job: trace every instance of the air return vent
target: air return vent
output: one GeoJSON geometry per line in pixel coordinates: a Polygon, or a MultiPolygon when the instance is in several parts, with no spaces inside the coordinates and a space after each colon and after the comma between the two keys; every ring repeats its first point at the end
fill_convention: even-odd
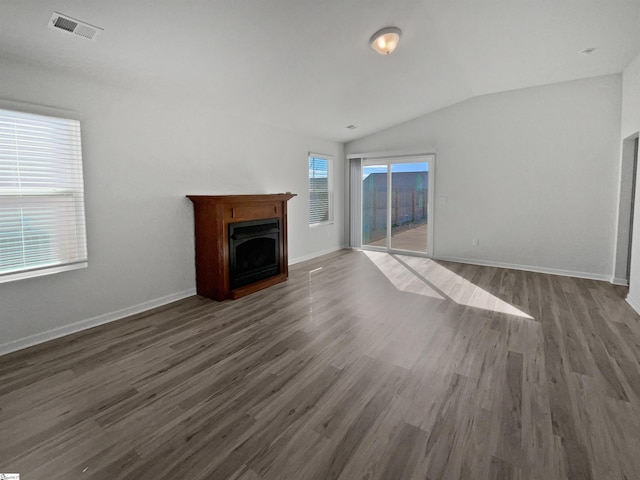
{"type": "Polygon", "coordinates": [[[69,33],[94,41],[99,31],[103,31],[103,29],[78,20],[63,14],[56,12],[54,12],[49,23],[49,27],[53,29],[69,33]]]}

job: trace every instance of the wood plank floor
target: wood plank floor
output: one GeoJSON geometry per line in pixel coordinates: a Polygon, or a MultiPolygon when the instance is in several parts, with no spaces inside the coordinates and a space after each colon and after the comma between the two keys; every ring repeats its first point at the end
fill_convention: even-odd
{"type": "Polygon", "coordinates": [[[0,358],[0,472],[21,472],[21,479],[296,479],[576,479],[640,479],[640,321],[623,299],[624,290],[602,282],[368,252],[344,251],[291,267],[289,281],[241,299],[219,303],[197,297],[0,358]]]}

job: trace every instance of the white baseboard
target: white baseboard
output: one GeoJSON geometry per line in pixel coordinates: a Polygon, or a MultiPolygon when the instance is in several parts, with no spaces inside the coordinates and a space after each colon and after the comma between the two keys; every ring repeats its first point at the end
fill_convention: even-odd
{"type": "Polygon", "coordinates": [[[161,297],[129,307],[76,322],[40,333],[34,334],[23,338],[0,344],[0,355],[6,354],[64,336],[143,312],[196,294],[195,288],[161,297]]]}
{"type": "Polygon", "coordinates": [[[304,256],[300,257],[296,257],[295,259],[289,259],[288,265],[292,265],[316,258],[320,256],[335,252],[349,247],[339,246],[340,247],[335,247],[304,256]]]}
{"type": "Polygon", "coordinates": [[[611,278],[609,275],[585,272],[565,270],[542,267],[506,263],[489,261],[455,257],[438,256],[433,258],[436,260],[449,261],[453,262],[470,264],[483,266],[487,266],[510,269],[557,275],[588,279],[605,281],[610,282],[611,278]]]}
{"type": "Polygon", "coordinates": [[[631,297],[632,296],[627,295],[626,300],[627,303],[639,314],[640,314],[640,302],[639,302],[631,297]]]}
{"type": "Polygon", "coordinates": [[[625,278],[620,278],[614,277],[613,279],[612,277],[611,283],[615,285],[625,286],[629,286],[629,283],[627,279],[625,278]]]}

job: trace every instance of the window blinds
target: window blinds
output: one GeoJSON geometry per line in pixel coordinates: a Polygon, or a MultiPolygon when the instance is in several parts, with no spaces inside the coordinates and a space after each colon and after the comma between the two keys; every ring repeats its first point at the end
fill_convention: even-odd
{"type": "Polygon", "coordinates": [[[4,110],[0,110],[0,282],[41,275],[86,266],[87,254],[84,209],[80,123],[76,120],[58,118],[4,110]]]}
{"type": "Polygon", "coordinates": [[[309,213],[309,224],[315,224],[330,221],[329,211],[330,213],[329,204],[330,197],[329,186],[329,161],[328,159],[309,156],[309,190],[310,194],[309,213]]]}

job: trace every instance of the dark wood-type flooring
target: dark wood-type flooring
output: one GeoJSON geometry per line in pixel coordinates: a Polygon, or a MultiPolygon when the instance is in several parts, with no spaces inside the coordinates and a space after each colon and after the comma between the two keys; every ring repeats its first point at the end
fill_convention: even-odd
{"type": "Polygon", "coordinates": [[[623,299],[624,290],[602,282],[370,252],[344,251],[291,267],[289,281],[236,301],[215,302],[198,296],[0,358],[0,472],[20,472],[22,479],[226,479],[245,480],[268,479],[545,479],[640,479],[640,321],[623,299]]]}

